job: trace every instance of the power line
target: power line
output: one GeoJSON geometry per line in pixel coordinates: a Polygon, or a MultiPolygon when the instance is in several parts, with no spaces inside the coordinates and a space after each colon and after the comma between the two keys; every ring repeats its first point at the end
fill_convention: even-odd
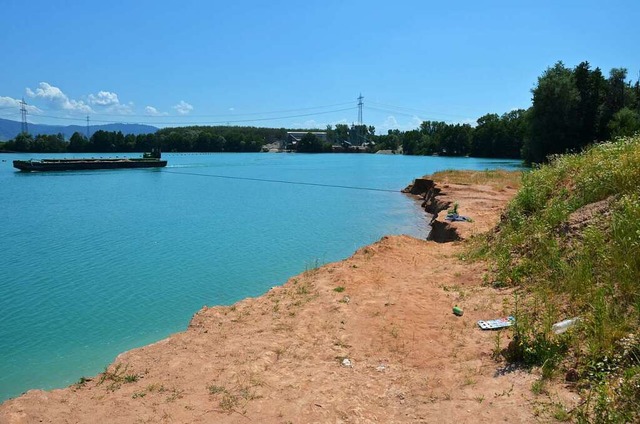
{"type": "Polygon", "coordinates": [[[362,187],[342,185],[338,185],[306,182],[281,180],[264,179],[260,178],[240,177],[211,174],[204,174],[188,172],[172,171],[164,169],[161,172],[166,173],[182,175],[198,176],[205,177],[227,179],[275,183],[297,185],[312,186],[332,188],[336,188],[356,190],[369,191],[400,193],[400,191],[396,190],[378,188],[362,187]]]}
{"type": "MultiPolygon", "coordinates": [[[[422,117],[414,113],[404,112],[399,111],[385,108],[373,107],[368,107],[368,109],[380,112],[388,113],[396,115],[401,115],[409,117],[414,117],[424,121],[426,117],[426,119],[437,120],[443,120],[449,122],[454,122],[456,121],[450,118],[440,119],[433,117],[429,118],[428,116],[422,115],[422,117]]],[[[460,118],[464,118],[461,115],[460,118]]],[[[464,117],[467,118],[469,117],[464,117]]]]}
{"type": "Polygon", "coordinates": [[[403,112],[385,108],[375,107],[368,106],[368,109],[375,111],[383,112],[387,113],[391,113],[399,115],[409,116],[412,117],[417,116],[416,114],[407,112],[403,112]]]}
{"type": "MultiPolygon", "coordinates": [[[[290,109],[270,111],[260,112],[233,113],[229,114],[196,115],[189,115],[188,118],[212,118],[235,117],[262,115],[266,115],[280,113],[284,113],[297,112],[318,109],[323,109],[327,108],[348,105],[350,105],[354,102],[350,101],[348,102],[344,102],[327,105],[310,107],[290,109]]],[[[157,118],[164,118],[162,116],[127,114],[119,114],[95,113],[94,116],[130,117],[141,117],[148,118],[152,117],[157,118]]],[[[171,118],[176,116],[166,116],[166,118],[171,118]]]]}
{"type": "MultiPolygon", "coordinates": [[[[425,116],[432,115],[436,115],[449,116],[459,118],[468,118],[468,116],[453,114],[437,112],[430,112],[416,109],[407,107],[398,106],[382,103],[371,101],[368,102],[372,104],[394,109],[398,110],[402,110],[406,111],[405,114],[413,113],[412,115],[418,114],[427,115],[425,116]]],[[[396,113],[401,113],[399,112],[393,112],[396,113]]]]}
{"type": "MultiPolygon", "coordinates": [[[[204,125],[219,124],[217,125],[232,123],[241,123],[263,121],[272,121],[291,118],[312,116],[321,115],[345,111],[352,110],[353,106],[349,108],[346,108],[302,114],[284,116],[263,118],[253,118],[234,120],[212,121],[208,121],[188,122],[184,121],[168,122],[140,121],[122,121],[100,120],[93,119],[93,122],[104,123],[137,124],[143,124],[152,125],[157,124],[170,125],[204,125]]],[[[75,121],[79,121],[83,118],[77,118],[59,117],[48,115],[37,115],[40,117],[62,120],[75,121]]]]}
{"type": "MultiPolygon", "coordinates": [[[[147,115],[140,115],[94,114],[93,123],[110,124],[120,123],[125,124],[170,125],[224,125],[255,122],[274,121],[284,119],[322,115],[352,110],[352,107],[328,110],[317,110],[326,108],[354,104],[350,102],[343,102],[329,105],[261,112],[251,112],[236,114],[204,115],[194,115],[184,116],[181,121],[175,120],[175,116],[171,117],[151,117],[147,115]],[[128,120],[94,119],[101,116],[115,116],[126,118],[143,117],[151,120],[128,120]],[[311,111],[316,110],[315,112],[290,114],[281,116],[267,116],[272,114],[311,111]],[[241,119],[197,120],[199,118],[216,118],[245,117],[241,119]],[[164,120],[174,118],[173,122],[164,120]],[[251,116],[263,116],[254,118],[248,118],[251,116]]],[[[428,112],[412,108],[371,101],[369,101],[367,108],[369,110],[412,117],[419,116],[439,115],[459,118],[468,118],[468,116],[444,113],[428,112]]],[[[50,114],[34,114],[39,117],[81,123],[82,117],[57,116],[50,114]]],[[[361,93],[357,99],[358,121],[359,126],[363,124],[363,97],[361,93]]],[[[27,113],[26,108],[26,103],[19,102],[20,108],[21,115],[27,113]]],[[[12,109],[11,105],[0,108],[1,109],[12,109]]],[[[25,122],[25,116],[21,116],[25,122]]]]}

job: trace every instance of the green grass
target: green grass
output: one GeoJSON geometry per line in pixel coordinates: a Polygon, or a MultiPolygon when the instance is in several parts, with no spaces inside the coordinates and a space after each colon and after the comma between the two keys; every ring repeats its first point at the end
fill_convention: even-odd
{"type": "MultiPolygon", "coordinates": [[[[127,374],[128,366],[120,363],[110,368],[106,367],[99,380],[98,385],[108,382],[107,389],[113,391],[119,389],[123,383],[133,383],[139,380],[140,376],[137,374],[127,374]]],[[[80,385],[87,381],[84,377],[77,383],[80,385]]]]}
{"type": "Polygon", "coordinates": [[[503,189],[507,187],[518,187],[521,182],[521,173],[512,171],[496,170],[475,171],[455,170],[445,170],[436,172],[429,177],[435,180],[440,184],[488,185],[497,189],[503,189]]]}
{"type": "Polygon", "coordinates": [[[207,387],[210,394],[215,394],[222,393],[226,391],[225,387],[223,386],[214,385],[212,384],[207,387]]]}
{"type": "Polygon", "coordinates": [[[611,422],[627,422],[640,420],[640,409],[633,406],[640,402],[640,378],[635,370],[640,369],[640,354],[628,352],[640,352],[640,181],[640,135],[594,146],[583,153],[555,157],[549,164],[522,175],[522,186],[506,210],[498,230],[472,242],[469,257],[488,258],[494,265],[494,280],[518,288],[518,294],[514,339],[505,353],[508,360],[542,367],[544,376],[550,378],[567,368],[576,366],[581,380],[578,384],[586,401],[574,414],[578,421],[611,422]],[[590,204],[606,200],[605,206],[580,226],[575,226],[574,212],[583,213],[590,204]],[[552,323],[576,316],[581,317],[580,324],[563,334],[555,335],[551,330],[552,323]]]}

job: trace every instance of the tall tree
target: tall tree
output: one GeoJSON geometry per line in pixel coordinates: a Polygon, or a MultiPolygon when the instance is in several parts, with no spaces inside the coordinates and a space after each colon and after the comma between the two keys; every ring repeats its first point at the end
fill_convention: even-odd
{"type": "Polygon", "coordinates": [[[404,154],[409,155],[413,155],[422,154],[418,152],[419,144],[421,140],[421,133],[416,130],[411,131],[403,132],[402,139],[402,145],[404,154]]]}
{"type": "Polygon", "coordinates": [[[497,147],[501,142],[500,140],[504,137],[504,125],[497,114],[487,114],[477,119],[477,125],[473,133],[471,147],[471,155],[478,157],[493,157],[498,154],[497,147]]]}
{"type": "Polygon", "coordinates": [[[627,69],[623,68],[613,68],[610,72],[609,77],[606,82],[606,92],[602,109],[603,110],[601,118],[600,128],[601,132],[600,135],[602,139],[609,139],[611,136],[608,123],[612,120],[614,115],[625,106],[625,99],[626,95],[631,95],[631,88],[627,89],[626,85],[627,69]]]}
{"type": "Polygon", "coordinates": [[[85,152],[89,146],[89,142],[86,137],[78,132],[74,132],[70,139],[68,149],[71,152],[85,152]]]}
{"type": "Polygon", "coordinates": [[[7,143],[6,149],[13,150],[20,152],[26,152],[30,151],[34,140],[31,134],[22,132],[16,136],[12,145],[11,142],[7,143]]]}
{"type": "Polygon", "coordinates": [[[335,136],[334,134],[335,139],[334,141],[340,143],[338,142],[348,141],[349,139],[349,126],[346,124],[336,124],[335,127],[335,136]]]}
{"type": "Polygon", "coordinates": [[[575,84],[573,73],[562,62],[558,62],[552,67],[547,69],[538,80],[538,84],[533,90],[533,102],[530,119],[530,134],[523,147],[523,159],[528,162],[543,162],[549,154],[562,153],[575,146],[577,111],[579,100],[579,92],[575,84]]]}
{"type": "Polygon", "coordinates": [[[511,158],[516,159],[521,157],[521,150],[528,131],[529,119],[529,110],[517,109],[506,113],[501,116],[501,120],[504,128],[504,140],[502,145],[499,145],[499,150],[497,155],[491,157],[511,158]]]}
{"type": "Polygon", "coordinates": [[[591,72],[589,63],[585,61],[579,64],[573,71],[575,83],[579,96],[576,115],[576,123],[577,129],[575,141],[571,147],[576,148],[592,143],[601,137],[600,126],[601,115],[602,111],[600,106],[604,98],[606,86],[606,82],[599,67],[591,72]]]}
{"type": "Polygon", "coordinates": [[[439,143],[440,153],[451,156],[464,156],[469,154],[471,142],[472,127],[468,124],[456,124],[454,125],[446,125],[439,134],[439,143]]]}
{"type": "MultiPolygon", "coordinates": [[[[326,147],[323,143],[314,133],[308,132],[301,138],[297,145],[297,151],[303,153],[317,153],[321,152],[326,151],[326,147]]],[[[328,149],[332,148],[329,144],[328,149]]]]}
{"type": "Polygon", "coordinates": [[[625,107],[616,112],[608,124],[608,129],[612,138],[624,136],[630,136],[640,132],[640,115],[634,110],[625,107]]]}

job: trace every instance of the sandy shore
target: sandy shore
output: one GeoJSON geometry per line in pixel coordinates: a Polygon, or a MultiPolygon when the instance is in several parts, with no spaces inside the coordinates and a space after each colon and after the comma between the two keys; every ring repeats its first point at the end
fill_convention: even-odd
{"type": "MultiPolygon", "coordinates": [[[[303,273],[258,298],[246,299],[230,307],[203,308],[194,316],[187,330],[156,343],[121,354],[105,374],[65,389],[49,391],[34,390],[0,405],[0,423],[178,423],[243,422],[276,423],[377,422],[476,423],[549,421],[554,402],[561,400],[566,404],[575,401],[575,396],[560,387],[550,387],[548,394],[534,395],[530,389],[537,373],[506,368],[503,363],[493,359],[493,351],[508,344],[508,333],[485,332],[476,327],[476,320],[501,317],[511,312],[512,293],[483,285],[486,263],[468,263],[460,258],[464,241],[441,243],[394,235],[357,251],[351,258],[303,273]],[[462,318],[451,314],[455,304],[465,309],[462,318]]],[[[440,183],[439,203],[458,202],[460,213],[471,216],[474,221],[451,224],[462,239],[494,227],[504,206],[516,191],[513,187],[440,183]]]]}

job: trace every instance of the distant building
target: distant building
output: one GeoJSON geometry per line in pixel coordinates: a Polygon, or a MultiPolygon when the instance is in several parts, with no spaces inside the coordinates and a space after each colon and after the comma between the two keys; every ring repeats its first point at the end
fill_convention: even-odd
{"type": "Polygon", "coordinates": [[[289,147],[290,146],[296,146],[299,141],[308,133],[315,135],[320,141],[325,142],[329,142],[326,132],[301,131],[295,132],[286,132],[285,146],[289,147]]]}

